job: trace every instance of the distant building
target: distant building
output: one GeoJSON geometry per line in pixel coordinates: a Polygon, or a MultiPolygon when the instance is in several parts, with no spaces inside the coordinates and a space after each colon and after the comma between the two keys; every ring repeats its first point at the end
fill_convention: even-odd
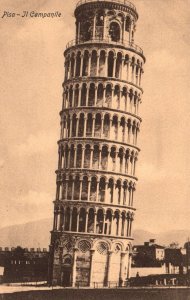
{"type": "Polygon", "coordinates": [[[48,262],[49,254],[45,248],[43,250],[31,248],[30,250],[26,248],[24,249],[20,247],[10,249],[6,247],[7,248],[0,248],[0,268],[2,272],[1,277],[1,281],[6,282],[22,282],[47,281],[48,267],[48,262]]]}
{"type": "Polygon", "coordinates": [[[186,257],[185,264],[187,268],[187,273],[190,274],[190,242],[189,241],[185,243],[184,247],[186,251],[186,257]]]}
{"type": "Polygon", "coordinates": [[[182,274],[186,273],[186,251],[183,250],[185,249],[169,247],[167,248],[163,246],[156,244],[156,240],[152,239],[148,241],[150,242],[145,242],[144,245],[137,245],[133,247],[132,271],[131,272],[132,277],[135,277],[138,273],[138,276],[142,276],[168,274],[182,274]]]}
{"type": "Polygon", "coordinates": [[[163,261],[165,258],[165,247],[160,245],[156,244],[156,241],[154,239],[150,239],[150,241],[148,242],[144,242],[144,245],[135,245],[133,248],[133,256],[135,263],[135,265],[141,266],[143,267],[151,265],[159,265],[161,261],[163,261]]]}

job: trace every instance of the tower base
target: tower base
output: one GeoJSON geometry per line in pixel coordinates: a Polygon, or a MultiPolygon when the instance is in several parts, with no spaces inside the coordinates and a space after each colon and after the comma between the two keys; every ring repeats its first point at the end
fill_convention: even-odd
{"type": "Polygon", "coordinates": [[[53,266],[51,277],[52,284],[55,285],[77,287],[77,286],[90,287],[123,286],[128,278],[130,277],[130,256],[131,244],[129,239],[117,239],[109,237],[100,237],[96,235],[92,236],[84,236],[84,234],[70,234],[64,233],[58,238],[56,238],[51,249],[51,254],[53,266]]]}

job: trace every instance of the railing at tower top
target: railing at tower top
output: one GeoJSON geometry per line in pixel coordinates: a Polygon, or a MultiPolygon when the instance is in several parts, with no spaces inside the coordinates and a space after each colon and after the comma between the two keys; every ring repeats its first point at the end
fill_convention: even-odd
{"type": "Polygon", "coordinates": [[[104,39],[100,38],[102,39],[91,39],[87,41],[85,41],[79,40],[81,41],[72,40],[66,45],[66,49],[67,49],[74,46],[82,44],[95,43],[110,43],[116,45],[124,46],[128,48],[130,48],[142,54],[143,56],[143,50],[137,45],[131,42],[127,41],[120,41],[116,42],[111,40],[112,39],[104,39]]]}
{"type": "Polygon", "coordinates": [[[136,11],[136,8],[130,1],[126,0],[81,0],[77,3],[76,7],[77,7],[83,4],[93,2],[113,2],[125,5],[131,8],[135,11],[136,11]]]}

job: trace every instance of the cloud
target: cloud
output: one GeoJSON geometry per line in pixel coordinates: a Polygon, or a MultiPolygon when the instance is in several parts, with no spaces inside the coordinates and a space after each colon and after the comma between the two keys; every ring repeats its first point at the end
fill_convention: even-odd
{"type": "Polygon", "coordinates": [[[29,135],[28,139],[21,144],[18,144],[12,147],[11,151],[16,157],[17,155],[21,157],[24,156],[30,156],[34,155],[39,154],[50,151],[54,149],[56,143],[55,142],[57,139],[58,138],[55,132],[54,131],[50,132],[41,131],[34,135],[33,134],[29,135]]]}

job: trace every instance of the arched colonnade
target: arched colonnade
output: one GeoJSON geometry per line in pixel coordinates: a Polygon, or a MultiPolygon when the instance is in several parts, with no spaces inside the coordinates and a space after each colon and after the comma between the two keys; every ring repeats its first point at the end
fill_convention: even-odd
{"type": "Polygon", "coordinates": [[[71,174],[65,174],[62,179],[57,181],[57,185],[56,200],[80,201],[91,202],[95,202],[132,207],[133,205],[134,193],[136,189],[136,185],[134,181],[125,179],[111,177],[89,175],[71,174]]]}
{"type": "Polygon", "coordinates": [[[66,231],[74,232],[94,234],[98,234],[115,236],[122,237],[131,237],[131,233],[132,223],[134,219],[134,212],[122,210],[124,211],[117,210],[96,208],[90,207],[89,208],[81,207],[81,208],[73,206],[65,206],[56,208],[54,212],[55,216],[54,221],[54,230],[68,232],[66,231]]]}

